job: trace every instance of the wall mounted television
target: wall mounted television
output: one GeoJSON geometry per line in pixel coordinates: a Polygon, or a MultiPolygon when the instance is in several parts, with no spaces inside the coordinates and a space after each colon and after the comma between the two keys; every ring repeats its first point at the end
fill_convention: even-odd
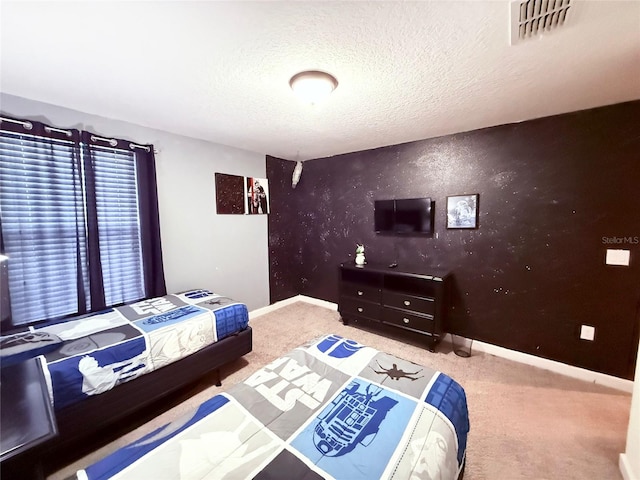
{"type": "Polygon", "coordinates": [[[432,201],[429,197],[421,198],[382,200],[374,200],[374,229],[376,233],[383,234],[406,235],[417,235],[432,236],[434,219],[433,212],[432,201]]]}

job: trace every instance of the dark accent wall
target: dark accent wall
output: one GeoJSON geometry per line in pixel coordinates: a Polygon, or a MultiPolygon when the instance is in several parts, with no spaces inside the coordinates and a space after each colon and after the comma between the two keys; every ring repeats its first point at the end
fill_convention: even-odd
{"type": "Polygon", "coordinates": [[[640,100],[606,107],[304,162],[302,177],[296,189],[291,189],[292,162],[267,157],[267,172],[272,192],[269,238],[272,303],[299,293],[333,302],[338,301],[337,268],[340,262],[354,260],[356,243],[364,243],[367,260],[448,269],[454,274],[454,289],[447,327],[449,332],[602,373],[632,379],[638,343],[640,292],[640,100]],[[435,232],[433,238],[380,236],[373,232],[373,203],[375,199],[424,197],[435,200],[435,232]],[[451,230],[446,228],[446,195],[479,193],[479,228],[475,230],[451,230]],[[606,248],[623,248],[631,250],[631,267],[605,266],[606,248]],[[589,342],[578,338],[582,323],[596,327],[595,341],[589,342]]]}
{"type": "Polygon", "coordinates": [[[266,167],[270,193],[270,212],[268,220],[269,273],[270,281],[270,302],[273,303],[300,294],[302,290],[303,260],[303,233],[299,226],[299,217],[303,217],[304,213],[298,204],[303,201],[302,189],[294,190],[291,181],[295,162],[267,156],[266,167]]]}

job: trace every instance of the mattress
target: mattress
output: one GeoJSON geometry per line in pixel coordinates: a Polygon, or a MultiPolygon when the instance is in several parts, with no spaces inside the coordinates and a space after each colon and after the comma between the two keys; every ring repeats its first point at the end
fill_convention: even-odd
{"type": "Polygon", "coordinates": [[[59,409],[90,396],[97,395],[113,388],[119,384],[174,362],[247,327],[249,319],[246,305],[207,290],[197,289],[146,300],[110,309],[74,320],[59,323],[32,330],[34,335],[45,334],[57,337],[60,341],[56,348],[45,353],[46,369],[55,408],[59,409]]]}
{"type": "Polygon", "coordinates": [[[335,335],[327,335],[309,342],[270,363],[227,391],[210,398],[189,414],[162,427],[77,473],[77,479],[130,479],[153,478],[189,479],[316,479],[325,478],[348,479],[457,479],[463,469],[469,428],[467,401],[463,387],[446,374],[335,335]]]}

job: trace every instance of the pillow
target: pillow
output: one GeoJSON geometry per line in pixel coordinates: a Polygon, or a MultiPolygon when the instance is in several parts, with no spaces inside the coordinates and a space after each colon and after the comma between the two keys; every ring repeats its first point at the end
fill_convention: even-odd
{"type": "Polygon", "coordinates": [[[59,347],[62,341],[58,336],[47,332],[34,332],[28,331],[0,337],[0,364],[3,366],[21,362],[34,357],[45,354],[59,347]]]}

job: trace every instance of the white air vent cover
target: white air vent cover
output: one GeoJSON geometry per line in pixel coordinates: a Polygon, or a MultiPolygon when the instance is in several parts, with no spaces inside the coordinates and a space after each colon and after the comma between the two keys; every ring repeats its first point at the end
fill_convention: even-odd
{"type": "Polygon", "coordinates": [[[511,3],[511,45],[515,44],[529,38],[537,37],[556,29],[564,25],[568,18],[569,12],[575,0],[518,0],[511,3]]]}

